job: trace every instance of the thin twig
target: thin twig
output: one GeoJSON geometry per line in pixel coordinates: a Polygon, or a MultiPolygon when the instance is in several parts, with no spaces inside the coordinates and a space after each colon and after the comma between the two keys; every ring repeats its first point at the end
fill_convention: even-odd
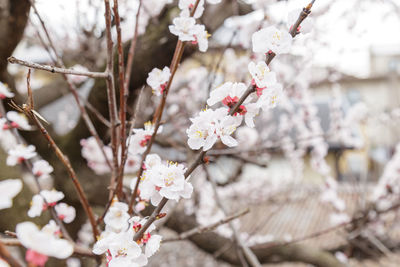
{"type": "Polygon", "coordinates": [[[167,242],[178,241],[184,240],[194,235],[199,234],[200,234],[212,231],[221,225],[225,224],[249,213],[250,210],[248,208],[244,210],[231,215],[224,218],[215,223],[205,226],[199,226],[187,231],[180,234],[176,238],[172,238],[163,240],[163,243],[167,242]]]}
{"type": "MultiPolygon", "coordinates": [[[[71,178],[77,192],[81,203],[89,219],[92,229],[95,241],[98,235],[98,231],[96,221],[93,212],[91,208],[84,192],[81,185],[78,180],[75,172],[67,156],[63,154],[63,153],[59,148],[37,117],[33,108],[30,104],[24,104],[21,109],[24,111],[25,115],[32,119],[34,123],[48,142],[51,148],[53,149],[57,156],[66,168],[70,177],[71,178]]],[[[28,86],[28,95],[32,98],[32,94],[30,86],[28,86]]],[[[33,99],[29,99],[28,98],[28,103],[33,103],[33,99]]]]}
{"type": "Polygon", "coordinates": [[[137,42],[138,36],[138,30],[140,13],[142,5],[142,0],[139,0],[139,5],[138,10],[136,16],[135,26],[133,39],[132,39],[128,53],[128,57],[126,66],[125,79],[125,87],[127,88],[129,87],[130,79],[132,72],[132,68],[135,54],[135,50],[137,42]]]}
{"type": "MultiPolygon", "coordinates": [[[[96,142],[107,164],[111,171],[112,167],[105,152],[105,148],[104,144],[101,140],[89,116],[86,111],[85,107],[81,103],[81,98],[77,91],[76,85],[74,85],[66,74],[61,74],[67,83],[68,87],[76,102],[80,110],[83,119],[91,135],[95,137],[96,142]]],[[[46,43],[37,31],[39,38],[43,45],[49,53],[49,54],[53,61],[53,63],[58,65],[63,68],[65,68],[65,66],[55,47],[51,38],[48,32],[47,28],[38,11],[35,5],[33,0],[29,0],[40,23],[49,43],[49,48],[46,43]],[[51,49],[56,57],[55,59],[51,53],[51,49]]],[[[98,118],[100,114],[98,111],[94,113],[98,118]]],[[[89,103],[87,101],[83,101],[88,105],[89,103]]],[[[92,113],[94,109],[96,109],[92,108],[92,113]]]]}
{"type": "Polygon", "coordinates": [[[111,11],[110,4],[109,0],[104,0],[105,8],[106,35],[107,43],[107,63],[106,72],[109,74],[106,80],[109,114],[111,126],[111,143],[113,158],[112,170],[111,174],[110,187],[110,192],[109,196],[111,197],[115,189],[115,183],[117,178],[118,166],[118,147],[117,124],[117,108],[115,86],[114,82],[113,69],[113,45],[111,29],[111,11]]]}
{"type": "Polygon", "coordinates": [[[100,72],[78,71],[79,70],[61,68],[54,66],[38,64],[39,63],[30,62],[15,58],[15,57],[12,56],[7,59],[8,62],[12,64],[16,64],[24,66],[35,69],[47,71],[53,73],[57,73],[73,75],[84,76],[94,78],[107,78],[107,73],[100,72]]]}
{"type": "Polygon", "coordinates": [[[6,245],[0,238],[0,259],[3,259],[11,265],[11,266],[16,267],[22,267],[22,266],[19,261],[17,261],[7,249],[6,246],[6,245]]]}
{"type": "MultiPolygon", "coordinates": [[[[115,20],[115,24],[117,32],[117,41],[118,63],[118,71],[119,89],[120,99],[119,114],[120,126],[119,143],[121,156],[120,161],[122,163],[122,159],[124,156],[126,148],[126,104],[128,96],[128,91],[125,82],[124,57],[121,31],[119,10],[118,9],[118,0],[114,0],[114,8],[113,6],[115,20]]],[[[124,175],[124,164],[121,164],[118,169],[116,191],[119,197],[122,193],[122,188],[124,175]]]]}

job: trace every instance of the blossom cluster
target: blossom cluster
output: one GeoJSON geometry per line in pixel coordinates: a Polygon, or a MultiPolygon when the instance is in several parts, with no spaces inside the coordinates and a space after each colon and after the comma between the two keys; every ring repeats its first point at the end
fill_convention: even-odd
{"type": "Polygon", "coordinates": [[[98,254],[96,255],[106,254],[108,267],[116,266],[120,267],[127,266],[144,266],[148,263],[148,258],[152,256],[159,248],[162,237],[160,235],[152,234],[151,233],[155,228],[153,223],[144,233],[141,239],[137,241],[133,240],[134,236],[142,227],[146,223],[147,219],[142,219],[136,216],[132,217],[127,213],[128,209],[128,205],[121,202],[115,201],[112,205],[104,218],[105,225],[105,229],[93,247],[93,253],[98,254]]]}
{"type": "MultiPolygon", "coordinates": [[[[196,150],[201,148],[205,151],[209,150],[218,140],[230,147],[237,146],[237,141],[231,136],[235,131],[237,127],[241,125],[243,118],[247,126],[255,128],[254,117],[258,115],[261,110],[268,110],[275,107],[282,95],[282,85],[277,82],[276,75],[263,60],[256,63],[252,62],[248,63],[248,69],[252,79],[252,83],[249,87],[254,89],[240,105],[238,103],[248,89],[244,83],[237,83],[227,82],[218,87],[211,92],[207,102],[208,106],[213,106],[218,103],[223,106],[215,110],[211,109],[206,109],[202,111],[195,117],[191,119],[192,124],[187,131],[189,147],[196,150]],[[230,111],[235,108],[234,114],[230,111]]],[[[253,50],[264,54],[270,51],[277,53],[282,52],[277,48],[281,45],[290,46],[291,38],[286,40],[274,36],[278,34],[282,34],[273,27],[268,27],[253,34],[253,50]]]]}
{"type": "MultiPolygon", "coordinates": [[[[181,164],[170,162],[163,162],[159,156],[155,154],[148,154],[144,163],[144,172],[140,178],[139,189],[140,194],[139,195],[141,200],[149,201],[156,207],[162,199],[164,197],[168,199],[177,201],[181,198],[190,198],[193,191],[193,187],[185,178],[185,167],[181,164]]],[[[143,202],[139,202],[136,209],[144,209],[143,202]]],[[[131,185],[131,189],[134,190],[136,183],[136,179],[133,179],[131,185]]]]}

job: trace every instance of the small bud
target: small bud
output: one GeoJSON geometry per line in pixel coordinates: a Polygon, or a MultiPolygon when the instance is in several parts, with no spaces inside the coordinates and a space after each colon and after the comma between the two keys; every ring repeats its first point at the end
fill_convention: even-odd
{"type": "Polygon", "coordinates": [[[168,214],[164,213],[160,213],[156,216],[156,220],[160,219],[166,216],[168,214]]]}

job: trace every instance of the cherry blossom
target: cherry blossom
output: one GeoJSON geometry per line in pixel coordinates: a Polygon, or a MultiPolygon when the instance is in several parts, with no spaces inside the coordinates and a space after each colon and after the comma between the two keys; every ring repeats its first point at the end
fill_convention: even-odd
{"type": "Polygon", "coordinates": [[[21,190],[23,185],[22,184],[21,180],[17,179],[8,179],[0,181],[0,210],[12,207],[12,200],[21,190]]]}
{"type": "Polygon", "coordinates": [[[1,82],[0,83],[0,99],[10,98],[14,97],[14,93],[13,93],[9,91],[9,87],[5,84],[1,82]]]}
{"type": "Polygon", "coordinates": [[[187,130],[188,138],[188,144],[191,149],[200,149],[202,146],[204,151],[209,150],[215,143],[219,137],[223,143],[230,147],[236,146],[237,142],[231,135],[236,129],[240,124],[240,120],[234,117],[228,115],[228,110],[225,108],[220,108],[216,110],[209,109],[201,111],[197,117],[191,119],[192,124],[187,130]]]}
{"type": "Polygon", "coordinates": [[[21,144],[19,144],[14,148],[9,150],[8,152],[8,156],[6,162],[8,166],[14,166],[21,163],[25,160],[30,159],[36,156],[38,154],[35,152],[36,148],[32,145],[30,145],[26,146],[21,144]]]}
{"type": "MultiPolygon", "coordinates": [[[[29,125],[28,120],[24,114],[14,111],[11,111],[7,112],[7,118],[10,122],[10,126],[13,128],[17,128],[23,130],[30,130],[32,127],[29,125]]],[[[3,127],[4,129],[4,126],[3,127]]]]}
{"type": "MultiPolygon", "coordinates": [[[[127,142],[129,144],[128,149],[129,153],[134,154],[141,154],[146,150],[147,144],[150,140],[154,132],[154,125],[150,122],[146,122],[144,125],[144,129],[133,129],[133,133],[134,133],[127,142]]],[[[163,132],[162,131],[162,127],[161,125],[158,129],[157,133],[163,132]]]]}
{"type": "Polygon", "coordinates": [[[34,195],[31,202],[31,206],[29,210],[28,211],[28,216],[31,217],[36,217],[41,215],[42,211],[46,210],[49,206],[54,207],[57,203],[59,201],[64,198],[64,194],[61,192],[54,190],[43,190],[38,194],[34,195]]]}
{"type": "Polygon", "coordinates": [[[153,93],[158,96],[162,95],[164,91],[168,81],[170,79],[171,73],[169,68],[168,67],[164,67],[162,71],[161,69],[155,68],[150,72],[146,81],[149,86],[153,89],[153,93]]]}
{"type": "Polygon", "coordinates": [[[178,36],[180,41],[195,41],[194,35],[195,31],[195,27],[194,27],[196,23],[195,19],[192,17],[185,16],[181,16],[173,19],[173,25],[170,25],[169,28],[170,32],[175,35],[178,36]]]}
{"type": "MultiPolygon", "coordinates": [[[[41,231],[33,222],[23,222],[16,225],[16,233],[17,237],[23,246],[36,252],[37,253],[48,256],[55,257],[59,259],[65,259],[72,255],[73,251],[73,245],[69,241],[58,238],[59,228],[56,235],[54,231],[50,231],[44,227],[41,231]]],[[[46,225],[49,227],[53,228],[53,226],[46,225]]],[[[31,257],[36,259],[38,257],[31,257]]]]}
{"type": "Polygon", "coordinates": [[[282,85],[278,83],[275,84],[271,86],[270,86],[264,90],[262,90],[262,92],[258,100],[257,101],[257,106],[263,110],[267,110],[276,107],[282,97],[283,93],[282,89],[282,85]]]}
{"type": "Polygon", "coordinates": [[[104,216],[104,221],[107,227],[108,228],[117,233],[127,229],[128,227],[128,221],[130,217],[128,213],[127,214],[128,209],[128,205],[122,202],[115,201],[109,209],[105,217],[104,216]]]}
{"type": "MultiPolygon", "coordinates": [[[[97,174],[102,174],[109,173],[110,169],[104,156],[101,150],[96,141],[95,137],[90,137],[80,141],[82,148],[81,152],[83,157],[87,160],[89,167],[97,174]]],[[[112,159],[112,149],[108,146],[104,146],[104,150],[105,154],[109,160],[112,159]]]]}
{"type": "Polygon", "coordinates": [[[275,73],[270,71],[269,67],[267,65],[264,61],[260,61],[255,64],[254,62],[250,62],[248,66],[248,69],[256,86],[257,86],[257,94],[259,97],[262,93],[262,90],[269,86],[274,84],[277,82],[275,73]]]}
{"type": "Polygon", "coordinates": [[[76,215],[76,211],[74,207],[67,205],[69,204],[64,203],[60,203],[56,205],[54,207],[58,217],[64,222],[66,223],[70,223],[74,220],[76,215]]]}
{"type": "Polygon", "coordinates": [[[35,176],[39,178],[46,178],[50,176],[50,173],[52,173],[54,169],[53,168],[46,160],[38,160],[33,163],[33,166],[32,171],[35,176]]]}
{"type": "Polygon", "coordinates": [[[253,52],[258,53],[266,53],[273,52],[276,54],[281,54],[288,53],[291,47],[292,39],[291,35],[285,31],[281,31],[273,26],[269,26],[258,31],[253,34],[252,39],[253,48],[253,52]]]}
{"type": "Polygon", "coordinates": [[[211,35],[205,30],[205,26],[203,25],[195,25],[193,31],[193,33],[195,40],[191,42],[194,44],[198,44],[200,52],[206,52],[208,48],[208,39],[211,35]]]}

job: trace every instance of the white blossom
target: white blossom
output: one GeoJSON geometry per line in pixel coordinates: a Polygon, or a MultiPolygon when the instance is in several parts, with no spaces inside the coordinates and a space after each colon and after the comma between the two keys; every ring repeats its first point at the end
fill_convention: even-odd
{"type": "Polygon", "coordinates": [[[76,215],[76,211],[74,207],[70,206],[65,203],[59,203],[54,207],[58,217],[64,222],[66,223],[70,223],[74,220],[76,215]]]}
{"type": "Polygon", "coordinates": [[[195,25],[194,28],[193,32],[195,40],[196,41],[192,41],[193,44],[198,44],[200,52],[206,52],[208,48],[208,39],[211,35],[205,30],[205,26],[203,25],[195,25]]]}
{"type": "Polygon", "coordinates": [[[0,210],[12,207],[12,200],[21,190],[23,185],[22,184],[21,180],[17,179],[8,179],[0,181],[0,210]]]}
{"type": "Polygon", "coordinates": [[[268,53],[271,51],[277,54],[281,54],[288,53],[291,47],[292,39],[291,35],[288,32],[282,31],[273,26],[269,26],[271,27],[264,28],[254,33],[252,37],[253,52],[258,53],[268,53]]]}
{"type": "Polygon", "coordinates": [[[162,95],[164,90],[171,75],[170,69],[168,67],[164,67],[162,71],[161,69],[155,68],[150,72],[146,81],[149,86],[153,89],[153,93],[158,96],[162,95]]]}
{"type": "Polygon", "coordinates": [[[33,163],[33,166],[32,171],[35,176],[39,178],[45,178],[49,177],[50,173],[52,173],[54,169],[53,168],[46,160],[38,160],[33,163]]]}
{"type": "MultiPolygon", "coordinates": [[[[180,0],[178,5],[180,9],[182,9],[186,14],[184,15],[188,16],[188,13],[189,15],[192,9],[193,9],[196,2],[196,0],[180,0]]],[[[200,18],[202,15],[204,11],[204,0],[200,0],[195,12],[193,16],[195,18],[200,18]]]]}
{"type": "Polygon", "coordinates": [[[18,239],[25,248],[31,249],[41,254],[54,257],[61,259],[65,259],[72,255],[73,251],[73,245],[68,241],[60,238],[52,232],[47,231],[45,227],[41,230],[32,222],[23,222],[16,225],[16,234],[18,239]]]}
{"type": "MultiPolygon", "coordinates": [[[[248,66],[248,69],[251,75],[254,82],[258,88],[265,88],[276,83],[276,75],[275,73],[270,71],[269,67],[267,65],[264,61],[260,61],[255,64],[254,62],[250,62],[248,66]]],[[[260,95],[259,90],[257,90],[257,95],[260,95]]]]}
{"type": "Polygon", "coordinates": [[[5,84],[1,82],[0,83],[0,99],[10,98],[14,97],[14,93],[13,93],[9,91],[9,87],[5,84]]]}
{"type": "Polygon", "coordinates": [[[222,142],[226,145],[230,147],[237,145],[237,141],[230,136],[236,129],[240,125],[240,121],[236,118],[228,115],[228,110],[225,108],[220,108],[216,110],[209,109],[201,111],[197,117],[191,119],[192,124],[187,130],[188,138],[188,144],[191,149],[200,149],[202,146],[204,151],[208,150],[214,145],[216,141],[220,138],[222,142]]]}
{"type": "Polygon", "coordinates": [[[36,156],[38,154],[35,152],[35,148],[32,144],[27,146],[20,144],[19,144],[14,148],[9,150],[8,152],[8,156],[6,162],[8,166],[14,166],[21,163],[25,160],[30,159],[36,156]]]}
{"type": "Polygon", "coordinates": [[[194,18],[192,17],[182,16],[184,17],[178,17],[173,19],[173,25],[170,25],[169,28],[170,32],[175,35],[179,37],[179,40],[184,41],[195,41],[194,35],[195,31],[195,27],[194,27],[196,23],[194,18]]]}
{"type": "Polygon", "coordinates": [[[24,130],[29,130],[32,128],[29,124],[27,117],[23,114],[15,111],[11,111],[7,112],[7,118],[11,123],[11,127],[16,128],[18,128],[24,130]]]}
{"type": "Polygon", "coordinates": [[[128,227],[128,221],[130,217],[128,213],[127,214],[128,209],[128,205],[122,202],[114,202],[110,208],[109,209],[105,217],[104,218],[104,222],[106,225],[108,227],[106,228],[118,233],[127,229],[128,227]]]}

